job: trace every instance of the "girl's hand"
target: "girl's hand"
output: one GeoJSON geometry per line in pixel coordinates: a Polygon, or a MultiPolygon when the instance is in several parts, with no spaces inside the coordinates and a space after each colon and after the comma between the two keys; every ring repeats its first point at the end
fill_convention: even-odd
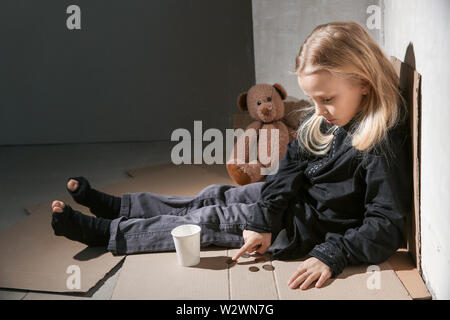
{"type": "Polygon", "coordinates": [[[320,288],[326,280],[331,277],[332,273],[329,267],[324,263],[315,257],[311,257],[304,261],[300,263],[300,264],[296,271],[291,277],[288,282],[288,286],[293,290],[301,284],[300,289],[304,290],[308,288],[314,281],[318,279],[318,280],[315,286],[316,288],[320,288]]]}
{"type": "Polygon", "coordinates": [[[271,243],[271,233],[260,233],[249,230],[244,230],[243,232],[244,244],[232,259],[232,260],[236,261],[240,257],[246,252],[251,253],[255,251],[261,254],[265,253],[269,247],[271,243]]]}

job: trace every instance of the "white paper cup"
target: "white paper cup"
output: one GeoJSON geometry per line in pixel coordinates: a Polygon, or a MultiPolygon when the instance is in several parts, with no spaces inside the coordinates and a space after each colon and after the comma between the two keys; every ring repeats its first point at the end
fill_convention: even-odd
{"type": "Polygon", "coordinates": [[[186,225],[181,225],[175,228],[171,231],[175,245],[178,261],[180,265],[185,266],[193,266],[197,265],[200,261],[200,235],[201,227],[197,225],[189,224],[184,224],[186,225]]]}

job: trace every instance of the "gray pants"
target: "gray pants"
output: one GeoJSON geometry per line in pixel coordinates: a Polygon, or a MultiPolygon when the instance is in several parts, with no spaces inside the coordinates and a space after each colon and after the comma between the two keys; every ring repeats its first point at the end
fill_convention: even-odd
{"type": "Polygon", "coordinates": [[[121,200],[121,210],[118,218],[113,220],[110,229],[110,239],[107,250],[117,255],[148,252],[169,251],[175,250],[174,244],[170,231],[181,224],[195,224],[201,226],[201,248],[211,244],[239,249],[244,244],[242,233],[246,222],[249,206],[254,206],[258,200],[261,192],[261,188],[264,182],[257,182],[242,186],[235,186],[224,184],[213,184],[204,188],[195,196],[167,196],[149,192],[144,192],[123,194],[121,200]]]}

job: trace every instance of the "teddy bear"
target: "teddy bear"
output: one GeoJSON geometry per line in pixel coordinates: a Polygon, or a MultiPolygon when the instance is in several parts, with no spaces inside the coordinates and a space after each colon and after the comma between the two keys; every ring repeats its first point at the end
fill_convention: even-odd
{"type": "Polygon", "coordinates": [[[238,136],[233,149],[226,164],[226,168],[230,177],[239,185],[244,185],[263,180],[267,175],[275,173],[273,168],[277,169],[280,160],[286,151],[288,143],[296,138],[296,131],[307,106],[310,106],[309,102],[302,100],[286,101],[287,93],[284,87],[280,84],[276,83],[272,85],[263,83],[254,85],[246,92],[239,94],[237,101],[238,106],[243,112],[248,111],[249,116],[252,118],[252,122],[245,128],[244,133],[238,136]],[[272,141],[271,136],[273,132],[275,134],[273,141],[275,142],[273,156],[272,153],[272,141]],[[253,157],[250,159],[251,150],[254,150],[253,157]],[[271,131],[274,129],[278,131],[278,139],[276,136],[276,131],[271,131]],[[237,152],[239,147],[242,152],[237,152]]]}

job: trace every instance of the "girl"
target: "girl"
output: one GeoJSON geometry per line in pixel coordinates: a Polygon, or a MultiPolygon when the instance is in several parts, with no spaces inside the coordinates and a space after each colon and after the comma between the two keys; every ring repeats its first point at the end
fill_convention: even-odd
{"type": "Polygon", "coordinates": [[[115,254],[126,254],[174,250],[170,229],[186,222],[202,226],[201,247],[211,244],[241,248],[232,259],[237,260],[244,252],[272,253],[273,259],[295,259],[307,255],[287,284],[292,288],[307,289],[314,281],[319,288],[327,279],[339,275],[347,265],[363,263],[376,264],[383,262],[399,248],[403,240],[405,218],[412,208],[412,163],[410,134],[407,111],[398,89],[398,78],[391,64],[372,37],[356,22],[334,22],[317,26],[304,42],[296,59],[295,73],[302,90],[314,101],[314,105],[301,122],[295,139],[289,143],[276,174],[268,176],[266,181],[240,186],[214,184],[205,188],[194,197],[165,196],[149,192],[133,193],[115,197],[93,189],[84,177],[69,178],[67,189],[77,203],[87,206],[97,217],[88,216],[74,210],[60,201],[52,202],[52,224],[55,234],[90,245],[102,245],[115,254]]]}

